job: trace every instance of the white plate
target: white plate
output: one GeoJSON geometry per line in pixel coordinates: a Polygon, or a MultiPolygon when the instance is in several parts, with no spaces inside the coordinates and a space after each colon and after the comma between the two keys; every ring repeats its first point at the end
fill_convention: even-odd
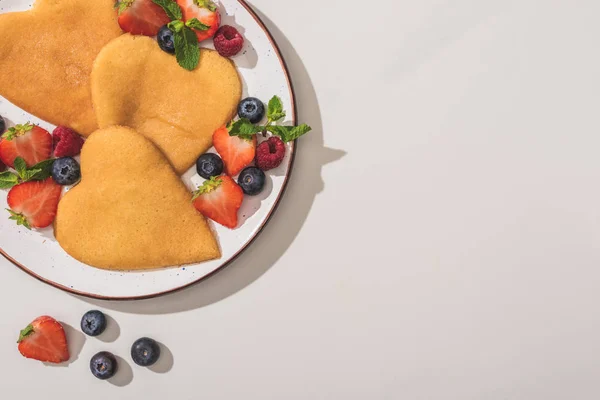
{"type": "MultiPolygon", "coordinates": [[[[51,228],[38,231],[29,231],[8,220],[8,214],[5,210],[7,190],[0,191],[0,251],[5,257],[31,275],[58,288],[84,296],[115,300],[138,299],[157,296],[183,288],[197,282],[225,266],[240,254],[258,235],[271,216],[284,191],[293,162],[295,143],[291,143],[284,161],[280,167],[267,173],[267,184],[262,194],[255,198],[246,196],[239,214],[241,222],[236,230],[230,230],[211,222],[217,233],[223,256],[218,260],[183,267],[179,266],[164,269],[138,272],[111,272],[94,268],[79,262],[64,252],[55,239],[51,228]]],[[[236,26],[246,39],[245,47],[239,55],[233,58],[244,81],[244,97],[250,95],[259,98],[265,102],[275,94],[281,97],[287,114],[286,124],[296,124],[295,99],[285,64],[273,39],[258,17],[243,0],[220,0],[220,7],[224,24],[236,26]]],[[[29,121],[39,124],[50,131],[55,127],[27,113],[0,97],[0,115],[4,116],[9,126],[29,121]]],[[[30,0],[0,0],[2,12],[20,11],[30,9],[30,0]]],[[[192,169],[182,177],[190,189],[194,189],[204,180],[192,169]]],[[[201,47],[213,46],[210,40],[201,47]]]]}

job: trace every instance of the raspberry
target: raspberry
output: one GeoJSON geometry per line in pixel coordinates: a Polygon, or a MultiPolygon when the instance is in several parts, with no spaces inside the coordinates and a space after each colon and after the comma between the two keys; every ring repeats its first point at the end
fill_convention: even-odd
{"type": "Polygon", "coordinates": [[[235,27],[224,25],[217,30],[213,39],[215,48],[220,55],[224,57],[230,57],[234,56],[240,52],[244,44],[244,39],[235,27]]]}
{"type": "Polygon", "coordinates": [[[261,170],[266,171],[278,167],[284,159],[286,150],[285,144],[283,142],[279,137],[273,136],[268,139],[268,140],[261,143],[256,150],[256,164],[261,170]]]}
{"type": "Polygon", "coordinates": [[[83,138],[70,128],[60,126],[55,128],[52,134],[55,148],[54,153],[57,158],[65,157],[73,157],[79,154],[84,142],[83,138]]]}

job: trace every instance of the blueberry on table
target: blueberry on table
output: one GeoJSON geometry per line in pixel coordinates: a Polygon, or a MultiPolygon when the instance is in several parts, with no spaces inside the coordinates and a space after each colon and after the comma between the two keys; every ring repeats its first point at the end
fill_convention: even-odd
{"type": "Polygon", "coordinates": [[[81,175],[80,170],[80,165],[74,158],[70,157],[62,157],[64,158],[59,158],[54,161],[52,167],[52,176],[55,182],[61,185],[71,185],[75,183],[79,180],[81,175]]]}
{"type": "Polygon", "coordinates": [[[260,169],[256,167],[246,167],[240,174],[238,178],[238,184],[242,189],[245,194],[253,196],[259,194],[263,190],[265,183],[266,178],[264,172],[260,169]]]}
{"type": "Polygon", "coordinates": [[[175,54],[174,37],[173,33],[166,24],[159,29],[157,36],[157,41],[160,48],[164,51],[171,54],[175,54]]]}
{"type": "Polygon", "coordinates": [[[238,116],[241,118],[247,118],[250,122],[255,124],[259,122],[263,119],[265,112],[265,108],[263,103],[258,99],[253,97],[249,97],[244,99],[239,103],[238,108],[238,116]]]}
{"type": "Polygon", "coordinates": [[[96,354],[91,358],[90,363],[90,369],[92,373],[95,377],[99,379],[104,380],[108,379],[114,376],[117,371],[118,367],[117,361],[114,355],[109,352],[104,351],[96,354]]]}
{"type": "Polygon", "coordinates": [[[211,153],[205,153],[199,157],[196,163],[196,168],[199,175],[205,179],[209,179],[214,176],[218,176],[222,174],[224,167],[223,161],[217,154],[211,153]]]}
{"type": "Polygon", "coordinates": [[[80,324],[82,331],[86,334],[90,336],[97,336],[104,332],[107,323],[105,315],[100,311],[96,310],[92,310],[85,313],[82,318],[80,324]]]}
{"type": "Polygon", "coordinates": [[[158,360],[160,356],[160,347],[158,343],[154,340],[148,337],[144,337],[139,339],[134,342],[131,348],[131,356],[134,362],[138,365],[146,367],[155,364],[158,360]]]}

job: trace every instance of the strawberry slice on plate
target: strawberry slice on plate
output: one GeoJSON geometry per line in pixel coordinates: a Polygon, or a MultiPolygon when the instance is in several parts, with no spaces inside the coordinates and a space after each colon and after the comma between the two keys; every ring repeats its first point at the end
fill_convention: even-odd
{"type": "Polygon", "coordinates": [[[233,229],[238,225],[238,211],[242,204],[244,196],[242,189],[233,179],[226,175],[221,175],[207,180],[198,190],[194,192],[193,203],[195,208],[206,217],[226,227],[233,229]]]}
{"type": "Polygon", "coordinates": [[[42,161],[49,159],[52,153],[53,141],[51,134],[41,127],[28,123],[21,125],[16,125],[3,134],[0,143],[0,160],[9,167],[14,167],[14,162],[17,157],[22,157],[26,163],[28,168],[42,161]]]}
{"type": "Polygon", "coordinates": [[[186,22],[194,18],[198,19],[203,24],[209,27],[207,30],[202,30],[194,29],[198,38],[199,42],[206,40],[214,36],[220,25],[221,21],[221,16],[217,6],[212,0],[177,0],[177,3],[180,7],[182,11],[184,21],[186,22]]]}
{"type": "Polygon", "coordinates": [[[213,133],[213,145],[221,157],[225,165],[225,171],[230,176],[236,176],[255,159],[256,149],[257,142],[256,135],[252,135],[252,139],[247,139],[236,136],[230,136],[227,127],[222,127],[213,133]]]}
{"type": "Polygon", "coordinates": [[[18,225],[22,225],[29,229],[34,228],[44,228],[50,226],[55,218],[62,190],[62,186],[58,185],[51,177],[43,181],[29,181],[13,187],[8,194],[7,201],[10,208],[9,213],[11,214],[10,219],[15,220],[18,225]]]}
{"type": "Polygon", "coordinates": [[[116,2],[116,7],[118,11],[118,21],[119,25],[123,31],[136,35],[155,36],[163,25],[168,24],[170,20],[163,8],[155,3],[151,0],[121,0],[116,2]]]}
{"type": "Polygon", "coordinates": [[[58,364],[69,360],[70,356],[67,344],[67,340],[63,326],[53,318],[49,316],[42,316],[37,318],[21,331],[18,341],[18,351],[26,358],[33,359],[45,362],[58,364]]]}

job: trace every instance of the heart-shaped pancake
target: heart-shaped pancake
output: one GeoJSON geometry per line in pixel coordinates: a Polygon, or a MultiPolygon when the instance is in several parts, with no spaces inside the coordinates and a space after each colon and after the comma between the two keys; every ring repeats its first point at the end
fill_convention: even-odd
{"type": "Polygon", "coordinates": [[[99,54],[93,66],[91,80],[93,103],[100,128],[116,125],[128,126],[150,139],[164,153],[178,173],[182,174],[193,165],[198,157],[212,146],[212,133],[233,118],[242,94],[242,84],[238,73],[232,61],[221,56],[215,50],[201,49],[199,66],[191,72],[179,66],[175,57],[162,51],[155,40],[147,37],[125,34],[106,45],[99,54]]]}
{"type": "Polygon", "coordinates": [[[130,128],[114,126],[94,132],[86,141],[81,154],[81,182],[64,195],[59,204],[54,226],[56,238],[65,251],[79,261],[98,268],[116,270],[128,270],[151,269],[201,262],[220,257],[220,251],[216,240],[206,220],[192,205],[190,193],[161,152],[147,139],[130,128]]]}
{"type": "Polygon", "coordinates": [[[0,95],[24,110],[52,124],[68,126],[86,136],[98,128],[93,110],[90,89],[90,76],[93,63],[98,53],[106,43],[122,34],[114,8],[114,0],[37,0],[30,11],[0,14],[0,95]]]}

